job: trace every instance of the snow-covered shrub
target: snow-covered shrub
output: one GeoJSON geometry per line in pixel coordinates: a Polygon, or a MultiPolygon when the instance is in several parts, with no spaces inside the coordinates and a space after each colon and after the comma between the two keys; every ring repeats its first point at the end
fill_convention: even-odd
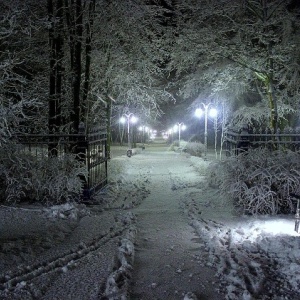
{"type": "Polygon", "coordinates": [[[0,153],[1,160],[0,167],[0,202],[15,203],[23,201],[34,201],[49,205],[58,204],[78,199],[82,191],[83,183],[79,176],[87,176],[86,168],[76,159],[74,155],[66,154],[61,157],[46,157],[38,159],[30,153],[24,153],[17,151],[17,145],[11,143],[1,148],[0,153]]]}
{"type": "Polygon", "coordinates": [[[179,140],[177,140],[173,141],[170,145],[170,146],[168,150],[171,151],[177,151],[179,148],[179,140]]]}
{"type": "Polygon", "coordinates": [[[174,140],[172,144],[174,147],[179,147],[179,140],[174,140]]]}
{"type": "Polygon", "coordinates": [[[221,193],[226,194],[233,198],[237,206],[243,208],[244,213],[249,214],[267,214],[290,213],[295,212],[295,202],[288,197],[290,193],[300,193],[300,154],[289,151],[272,151],[265,149],[252,149],[237,156],[233,156],[217,164],[210,167],[210,174],[209,179],[211,184],[219,187],[221,193]]]}
{"type": "Polygon", "coordinates": [[[222,183],[224,182],[224,177],[225,179],[227,175],[226,170],[226,166],[223,165],[227,163],[228,162],[220,161],[214,161],[210,163],[208,167],[207,178],[209,186],[213,187],[214,188],[219,188],[222,183]]]}
{"type": "Polygon", "coordinates": [[[171,143],[168,149],[168,151],[175,151],[175,149],[176,151],[175,146],[173,142],[172,145],[171,143]]]}
{"type": "Polygon", "coordinates": [[[200,142],[188,142],[185,146],[186,152],[194,156],[201,157],[202,155],[205,151],[205,145],[200,142]]]}

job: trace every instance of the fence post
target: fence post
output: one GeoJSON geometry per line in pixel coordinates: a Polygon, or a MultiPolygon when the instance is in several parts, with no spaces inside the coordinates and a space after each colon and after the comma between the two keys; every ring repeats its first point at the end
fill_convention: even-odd
{"type": "MultiPolygon", "coordinates": [[[[86,138],[85,129],[85,124],[81,121],[78,127],[78,137],[76,153],[79,161],[83,162],[88,167],[87,162],[87,158],[88,152],[87,154],[88,148],[88,143],[86,138]]],[[[91,198],[90,197],[90,192],[88,184],[88,179],[83,176],[80,176],[80,178],[83,182],[83,200],[91,198]]],[[[89,175],[89,168],[88,170],[88,177],[89,175]]]]}
{"type": "Polygon", "coordinates": [[[85,126],[83,122],[81,122],[78,127],[78,137],[76,149],[76,153],[80,161],[85,161],[86,156],[87,154],[86,152],[87,148],[87,144],[85,132],[85,126]]]}
{"type": "Polygon", "coordinates": [[[237,152],[238,154],[242,152],[240,151],[246,151],[248,150],[250,141],[249,140],[249,130],[247,125],[244,125],[241,130],[239,137],[239,140],[237,146],[237,152]]]}

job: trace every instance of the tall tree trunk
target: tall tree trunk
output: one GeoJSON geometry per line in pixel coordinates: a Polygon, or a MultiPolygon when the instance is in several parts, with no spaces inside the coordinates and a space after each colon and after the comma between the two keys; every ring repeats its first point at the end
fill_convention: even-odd
{"type": "Polygon", "coordinates": [[[74,5],[74,0],[71,0],[69,4],[69,0],[65,0],[65,11],[66,21],[69,32],[68,39],[69,37],[69,43],[70,63],[70,68],[71,72],[73,72],[74,66],[74,52],[75,46],[74,48],[75,34],[75,26],[74,21],[75,23],[75,18],[73,12],[72,12],[74,5]]]}
{"type": "Polygon", "coordinates": [[[65,6],[65,14],[66,22],[68,30],[69,47],[70,63],[71,85],[72,91],[72,103],[70,109],[70,120],[72,124],[72,131],[78,134],[78,128],[80,120],[80,95],[81,73],[81,49],[82,27],[82,13],[80,14],[80,18],[78,19],[79,12],[81,9],[81,0],[64,0],[65,6]],[[77,35],[81,32],[80,36],[77,35]],[[77,6],[79,1],[79,7],[77,6]],[[76,28],[79,26],[80,28],[76,28]]]}
{"type": "Polygon", "coordinates": [[[82,114],[85,115],[85,119],[88,120],[88,114],[89,110],[88,97],[90,82],[90,70],[91,62],[92,40],[92,29],[94,20],[95,8],[95,0],[91,0],[89,3],[88,16],[86,23],[86,35],[85,56],[85,76],[83,88],[82,107],[82,114]]]}
{"type": "Polygon", "coordinates": [[[63,59],[64,55],[63,48],[64,43],[63,30],[64,29],[63,22],[63,0],[57,0],[57,14],[58,24],[57,28],[56,47],[56,54],[57,58],[56,65],[56,97],[57,101],[56,110],[56,123],[57,129],[59,129],[61,125],[61,116],[62,94],[62,90],[63,68],[63,59]]]}
{"type": "Polygon", "coordinates": [[[55,41],[54,21],[53,23],[54,17],[54,11],[53,2],[52,0],[48,0],[47,4],[48,12],[48,19],[50,24],[49,31],[49,41],[50,55],[49,59],[50,64],[49,83],[49,100],[48,104],[49,110],[48,122],[49,130],[50,133],[54,131],[55,129],[56,104],[56,100],[55,97],[56,93],[55,74],[56,76],[55,64],[56,60],[55,41]]]}
{"type": "MultiPolygon", "coordinates": [[[[62,75],[63,71],[62,62],[64,54],[63,53],[63,0],[57,0],[56,5],[56,9],[54,9],[54,4],[52,0],[48,0],[47,4],[48,12],[48,16],[50,24],[49,32],[50,62],[49,87],[49,106],[48,127],[49,133],[54,133],[59,131],[61,123],[61,108],[62,86],[62,75]]],[[[51,142],[48,147],[49,152],[52,155],[57,155],[56,145],[51,142]]]]}
{"type": "Polygon", "coordinates": [[[83,21],[82,12],[82,7],[81,0],[76,0],[75,9],[75,36],[74,59],[74,70],[72,86],[73,86],[73,115],[72,119],[74,132],[78,133],[78,129],[81,117],[80,98],[81,80],[82,64],[81,60],[82,50],[82,40],[83,28],[82,19],[83,21]]]}

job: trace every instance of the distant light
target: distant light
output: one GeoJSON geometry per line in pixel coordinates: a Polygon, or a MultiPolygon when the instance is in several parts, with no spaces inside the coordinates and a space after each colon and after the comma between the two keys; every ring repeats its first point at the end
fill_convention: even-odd
{"type": "Polygon", "coordinates": [[[185,130],[187,128],[186,125],[183,124],[181,127],[181,130],[185,130]]]}
{"type": "Polygon", "coordinates": [[[130,119],[131,123],[136,123],[138,119],[136,118],[138,117],[132,116],[130,119]]]}
{"type": "Polygon", "coordinates": [[[213,109],[210,109],[209,113],[210,117],[214,118],[217,117],[218,112],[217,111],[215,108],[211,108],[213,109]]]}
{"type": "Polygon", "coordinates": [[[199,118],[203,115],[203,110],[201,108],[197,108],[195,112],[195,116],[199,118]]]}
{"type": "Polygon", "coordinates": [[[121,117],[120,120],[121,123],[125,123],[126,122],[126,118],[125,117],[121,117]]]}

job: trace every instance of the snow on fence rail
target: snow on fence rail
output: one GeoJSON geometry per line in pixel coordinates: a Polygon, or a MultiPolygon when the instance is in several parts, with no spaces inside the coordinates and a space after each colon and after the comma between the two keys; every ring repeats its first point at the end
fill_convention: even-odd
{"type": "Polygon", "coordinates": [[[84,162],[88,171],[88,177],[85,181],[83,194],[84,198],[89,198],[96,191],[107,185],[107,163],[108,159],[107,146],[107,136],[105,128],[93,128],[87,133],[85,133],[85,129],[83,124],[80,123],[79,132],[75,134],[56,133],[52,134],[45,134],[25,133],[19,134],[14,137],[19,146],[18,148],[20,152],[29,153],[33,155],[36,159],[46,159],[55,156],[59,158],[62,158],[64,154],[70,153],[77,154],[78,158],[84,162]]]}
{"type": "Polygon", "coordinates": [[[290,128],[287,128],[281,131],[279,129],[275,132],[272,132],[270,128],[257,130],[248,128],[246,126],[241,129],[229,128],[226,130],[224,138],[226,153],[227,156],[236,155],[251,148],[266,147],[270,149],[288,149],[292,151],[300,151],[300,126],[294,129],[290,128]]]}

